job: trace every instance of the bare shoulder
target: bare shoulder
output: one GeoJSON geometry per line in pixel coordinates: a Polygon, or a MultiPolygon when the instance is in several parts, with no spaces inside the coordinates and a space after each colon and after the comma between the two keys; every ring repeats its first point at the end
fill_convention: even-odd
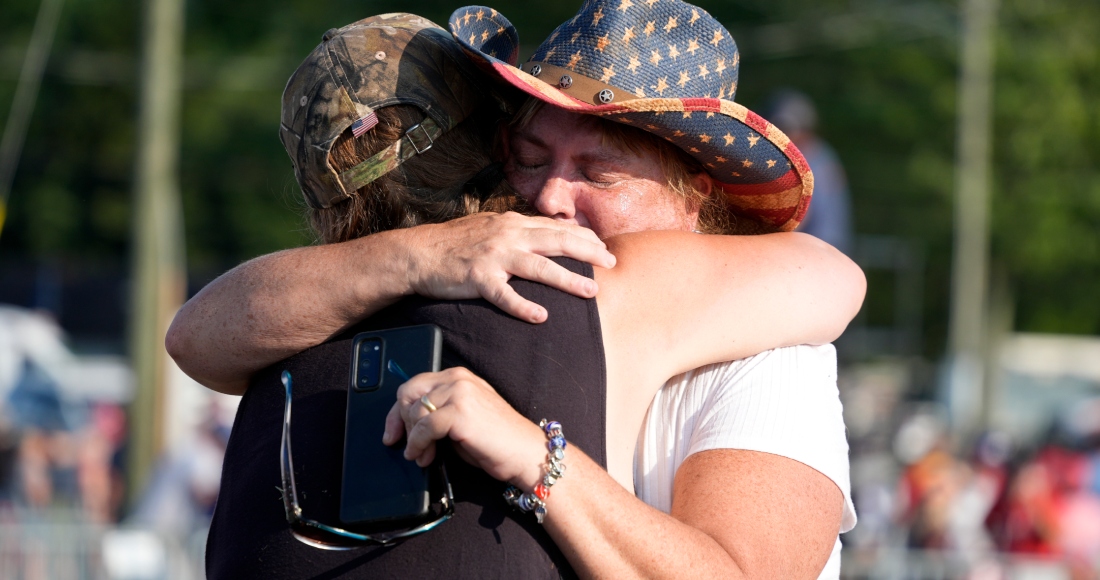
{"type": "Polygon", "coordinates": [[[832,480],[809,466],[789,458],[764,452],[733,449],[714,449],[693,454],[684,461],[675,475],[672,510],[674,517],[705,532],[725,548],[751,577],[816,578],[827,562],[840,529],[844,501],[842,492],[832,480]]]}

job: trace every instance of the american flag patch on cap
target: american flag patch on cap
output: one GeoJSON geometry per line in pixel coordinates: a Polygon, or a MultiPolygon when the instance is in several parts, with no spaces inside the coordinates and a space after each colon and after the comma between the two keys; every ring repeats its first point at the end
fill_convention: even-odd
{"type": "Polygon", "coordinates": [[[355,121],[351,127],[353,135],[357,138],[361,136],[378,124],[378,119],[374,111],[355,121]]]}

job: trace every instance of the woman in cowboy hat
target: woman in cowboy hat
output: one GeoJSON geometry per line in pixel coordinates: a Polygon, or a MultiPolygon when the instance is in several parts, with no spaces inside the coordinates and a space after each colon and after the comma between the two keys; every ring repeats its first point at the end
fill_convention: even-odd
{"type": "MultiPolygon", "coordinates": [[[[462,175],[462,179],[446,181],[447,171],[426,171],[429,158],[434,164],[446,162],[447,154],[456,143],[445,140],[448,134],[456,139],[465,132],[477,135],[479,131],[471,131],[469,126],[463,128],[460,122],[465,119],[491,120],[491,116],[485,116],[483,112],[462,112],[462,106],[448,110],[447,105],[465,102],[462,96],[450,95],[446,98],[440,98],[437,91],[424,90],[411,96],[407,102],[417,105],[420,110],[428,113],[428,117],[395,107],[384,106],[399,101],[396,97],[402,95],[401,75],[415,69],[419,81],[423,82],[425,65],[432,58],[407,58],[409,51],[393,50],[373,50],[385,44],[367,42],[355,51],[349,50],[348,31],[352,26],[326,35],[326,43],[319,47],[318,59],[310,59],[321,63],[307,61],[291,81],[284,97],[284,141],[295,162],[295,169],[311,206],[319,207],[313,223],[324,225],[322,235],[330,241],[349,238],[390,227],[408,226],[421,222],[453,217],[471,209],[479,209],[497,202],[501,197],[497,187],[492,184],[494,180],[475,170],[476,175],[470,175],[470,170],[462,168],[462,163],[453,163],[446,168],[456,170],[455,175],[462,175]],[[380,81],[378,76],[364,76],[360,70],[347,71],[368,60],[367,56],[383,63],[388,59],[400,60],[399,72],[395,81],[387,85],[385,79],[380,81]],[[308,66],[315,70],[311,72],[324,71],[331,81],[318,82],[314,81],[295,83],[310,75],[301,72],[308,66]],[[349,128],[352,135],[365,125],[372,125],[359,134],[367,135],[358,141],[353,137],[349,139],[344,132],[349,128]],[[389,102],[384,98],[362,98],[372,92],[376,93],[390,90],[389,102]],[[341,148],[351,150],[353,161],[347,163],[348,151],[341,155],[341,148]],[[414,202],[420,204],[409,210],[407,205],[414,202]],[[371,79],[366,84],[357,86],[364,78],[371,79]],[[410,60],[415,65],[405,69],[410,60]],[[436,148],[435,153],[428,151],[428,147],[436,148]],[[431,179],[438,179],[438,183],[432,183],[431,179]],[[392,171],[401,166],[400,172],[392,171]],[[425,152],[423,157],[417,156],[421,152],[425,152]],[[335,208],[335,212],[324,212],[335,208]],[[389,181],[394,175],[400,176],[389,181]],[[426,119],[433,119],[427,124],[426,119]],[[403,117],[412,115],[409,119],[403,117]]],[[[700,243],[696,242],[700,238],[664,234],[660,236],[623,241],[615,246],[624,253],[633,257],[637,262],[618,280],[604,276],[603,293],[619,294],[618,308],[609,313],[602,305],[599,315],[605,331],[603,338],[604,347],[615,342],[633,343],[632,337],[641,331],[657,334],[685,328],[683,325],[669,324],[662,328],[660,324],[642,322],[631,327],[628,311],[630,300],[628,293],[615,291],[616,284],[622,284],[627,288],[638,285],[637,281],[631,283],[629,272],[638,272],[645,269],[643,255],[657,253],[663,257],[677,254],[673,245],[680,244],[680,252],[692,252],[699,256],[725,256],[728,268],[710,268],[710,272],[700,273],[696,279],[700,288],[709,288],[701,294],[709,294],[714,301],[733,300],[748,304],[763,305],[767,300],[758,296],[754,297],[742,287],[737,292],[714,283],[718,278],[735,269],[729,267],[729,260],[738,261],[731,252],[743,251],[755,253],[756,258],[767,257],[783,258],[788,265],[799,264],[798,257],[792,262],[790,252],[798,252],[799,248],[781,247],[786,243],[777,238],[755,244],[747,239],[704,240],[700,243]],[[646,252],[632,251],[631,244],[645,248],[646,252]],[[709,247],[710,242],[716,242],[719,247],[709,247]]],[[[792,324],[792,328],[783,329],[782,317],[791,313],[791,306],[797,308],[803,305],[785,304],[783,308],[776,308],[774,323],[759,329],[758,335],[765,334],[769,338],[761,339],[750,336],[741,336],[742,341],[731,347],[728,343],[720,346],[708,345],[706,340],[695,340],[699,347],[685,350],[693,352],[678,363],[674,361],[677,353],[660,353],[661,364],[651,364],[646,360],[636,361],[634,365],[643,371],[649,368],[654,376],[643,384],[631,381],[608,382],[608,402],[614,401],[612,392],[618,392],[621,400],[626,401],[625,395],[632,394],[634,398],[647,402],[655,388],[671,375],[706,361],[707,356],[713,356],[712,360],[720,360],[752,353],[762,349],[761,344],[765,346],[780,344],[794,336],[796,342],[815,339],[820,340],[822,335],[814,333],[830,326],[828,322],[808,333],[810,327],[800,324],[792,324]],[[657,377],[662,373],[666,373],[662,379],[657,377]],[[627,389],[627,382],[633,383],[627,389]]],[[[440,232],[460,232],[459,239],[450,241],[451,246],[445,246],[447,251],[461,253],[472,245],[482,244],[485,237],[509,235],[514,239],[531,234],[522,230],[546,229],[559,239],[563,232],[568,235],[574,235],[572,228],[555,227],[551,224],[535,220],[518,225],[524,219],[513,216],[496,217],[474,216],[444,230],[438,228],[425,230],[425,234],[436,238],[433,242],[439,246],[440,232]],[[481,238],[471,237],[477,233],[481,238]],[[496,228],[486,233],[489,228],[496,228]]],[[[528,421],[514,411],[501,399],[476,378],[461,371],[454,371],[436,378],[450,377],[451,384],[446,388],[479,389],[478,400],[491,401],[496,411],[491,414],[504,424],[511,422],[513,428],[528,421]]],[[[577,556],[576,545],[577,539],[589,537],[582,526],[572,528],[579,536],[566,535],[559,538],[555,531],[555,521],[564,521],[564,516],[550,516],[547,522],[551,534],[565,546],[568,555],[582,559],[571,562],[580,569],[588,572],[599,571],[591,557],[577,556]]],[[[586,465],[599,465],[600,461],[586,463],[585,456],[573,446],[570,451],[582,467],[576,475],[577,487],[590,478],[606,482],[611,480],[597,468],[593,471],[586,465]]],[[[444,79],[439,85],[447,87],[449,92],[461,93],[461,73],[452,68],[449,79],[445,74],[438,75],[444,79]]],[[[317,300],[317,290],[324,288],[320,302],[345,299],[335,295],[340,289],[333,285],[315,286],[311,300],[317,300]]],[[[646,507],[641,513],[652,520],[664,521],[657,526],[672,532],[676,531],[675,519],[660,520],[660,513],[653,510],[645,512],[646,507]]],[[[848,296],[841,296],[846,292],[836,292],[837,303],[843,302],[841,310],[851,310],[840,317],[850,316],[859,305],[848,296]]],[[[782,267],[771,270],[766,266],[755,273],[760,281],[776,276],[780,279],[787,275],[782,267]]],[[[384,296],[385,288],[381,288],[368,297],[376,302],[366,307],[376,309],[397,296],[384,296]]],[[[818,246],[808,253],[844,269],[843,263],[827,252],[823,253],[818,246]]],[[[675,269],[682,279],[690,281],[691,259],[685,257],[679,267],[675,269]]],[[[586,249],[572,250],[577,254],[591,256],[594,261],[603,259],[602,255],[590,246],[586,249]]],[[[705,336],[707,328],[692,326],[692,332],[685,333],[684,340],[705,336]]],[[[617,369],[621,359],[608,362],[607,376],[622,376],[622,371],[617,369]]],[[[315,254],[311,262],[313,269],[323,265],[327,259],[323,254],[315,254]]],[[[606,532],[633,521],[636,513],[614,525],[604,527],[606,532]]],[[[449,401],[440,401],[438,408],[445,411],[439,417],[447,414],[454,405],[449,401]]],[[[381,22],[379,28],[389,27],[399,31],[404,27],[394,22],[381,22]]],[[[627,502],[614,510],[636,511],[644,506],[636,507],[627,502]]],[[[218,546],[216,532],[219,528],[217,517],[211,535],[212,546],[218,546]]],[[[470,290],[452,282],[452,286],[460,287],[437,292],[470,292],[470,290]]],[[[720,311],[705,311],[709,314],[727,315],[730,323],[736,323],[739,317],[725,314],[720,311]]],[[[595,456],[602,456],[604,451],[582,443],[595,456]]],[[[808,307],[799,318],[803,322],[812,319],[808,307]]],[[[826,337],[844,325],[833,323],[832,329],[824,332],[826,337]]],[[[499,471],[494,471],[491,465],[481,463],[493,475],[506,475],[499,471]]],[[[569,278],[557,278],[558,285],[569,287],[569,278]]],[[[823,266],[809,261],[800,265],[807,268],[823,266]]],[[[216,301],[218,295],[207,295],[204,300],[208,303],[216,301]]],[[[237,552],[236,557],[250,558],[256,554],[237,552]]],[[[423,384],[422,380],[411,383],[410,389],[420,388],[423,384]]],[[[821,299],[821,294],[807,293],[807,299],[821,299]]],[[[602,431],[603,425],[590,426],[588,430],[602,431]]],[[[436,404],[420,404],[422,410],[426,411],[436,404]]],[[[649,295],[650,302],[662,292],[657,291],[649,295]]],[[[517,296],[520,307],[530,303],[517,296]]],[[[573,441],[573,428],[567,423],[566,427],[573,441]]],[[[525,441],[523,436],[511,439],[512,443],[525,441]]],[[[249,397],[258,396],[255,386],[249,393],[249,397]]],[[[191,305],[191,309],[201,309],[200,301],[191,305]]],[[[236,494],[229,493],[220,507],[236,494]]],[[[585,248],[584,244],[573,242],[574,247],[585,248]]],[[[751,260],[747,260],[743,263],[747,272],[751,260]]],[[[712,326],[719,327],[724,326],[715,319],[712,326]]],[[[230,471],[231,460],[227,459],[227,476],[230,471]]],[[[636,305],[645,304],[644,292],[639,292],[644,297],[636,305]]],[[[474,143],[458,141],[463,144],[477,146],[476,139],[474,143]]],[[[559,310],[553,307],[554,317],[559,316],[559,310]]],[[[265,558],[282,558],[273,553],[265,558]]],[[[281,294],[284,297],[292,297],[293,292],[281,294]]],[[[525,430],[530,434],[530,428],[519,427],[521,432],[525,430]]],[[[247,414],[242,410],[242,419],[248,419],[247,414]]],[[[320,327],[325,325],[325,320],[318,320],[320,327]]],[[[428,460],[430,451],[420,459],[428,460]]],[[[314,561],[319,557],[314,555],[307,560],[314,561]]],[[[242,409],[256,407],[242,404],[242,409]]],[[[474,570],[470,570],[471,575],[480,575],[474,570]]],[[[294,306],[293,300],[284,304],[294,306]]],[[[184,320],[188,315],[186,309],[183,314],[184,320]]],[[[602,381],[604,377],[597,377],[596,382],[602,381]]],[[[642,419],[637,416],[635,426],[642,419]]],[[[527,427],[534,427],[530,422],[526,422],[527,427]]],[[[332,313],[323,314],[331,319],[332,313]]],[[[548,504],[552,506],[557,505],[551,500],[548,504]]],[[[799,182],[803,181],[803,175],[799,175],[799,182]]],[[[507,437],[497,441],[510,441],[507,437]]],[[[660,158],[659,153],[654,153],[656,159],[660,158]]],[[[401,558],[395,555],[390,561],[401,558]]],[[[292,286],[302,280],[292,281],[292,286]]],[[[346,318],[339,324],[346,325],[346,318]]],[[[220,286],[224,289],[226,285],[224,281],[220,286]]],[[[239,567],[234,573],[242,573],[239,567]]],[[[392,553],[396,554],[401,552],[395,549],[392,553]]],[[[455,574],[455,570],[449,570],[451,575],[455,574]]],[[[458,261],[465,259],[460,254],[458,261]]],[[[329,333],[339,328],[330,328],[329,333]]],[[[468,438],[463,444],[473,441],[468,438]]],[[[660,286],[650,282],[649,286],[660,286]]],[[[804,280],[794,280],[799,284],[804,280]]],[[[329,273],[321,272],[322,277],[329,273]]],[[[285,288],[276,292],[285,292],[285,288]]],[[[560,566],[562,562],[554,561],[560,566]]],[[[644,414],[644,403],[641,407],[644,414]]],[[[801,251],[810,249],[803,247],[801,251]]],[[[804,191],[804,186],[798,189],[804,191]]],[[[342,383],[336,386],[342,388],[342,383]]],[[[525,484],[529,482],[516,481],[525,484]]]]}

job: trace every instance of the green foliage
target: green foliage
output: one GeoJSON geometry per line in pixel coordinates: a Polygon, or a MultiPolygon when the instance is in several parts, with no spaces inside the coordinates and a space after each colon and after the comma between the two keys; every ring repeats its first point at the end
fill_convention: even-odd
{"type": "Polygon", "coordinates": [[[995,131],[997,135],[994,214],[994,252],[1008,267],[1018,298],[1017,326],[1034,331],[1100,333],[1100,205],[1100,110],[1096,107],[1100,93],[1100,49],[1095,31],[1100,23],[1100,4],[1078,0],[1055,0],[1038,3],[1025,0],[1006,0],[1002,20],[1004,32],[999,40],[995,131]]]}
{"type": "MultiPolygon", "coordinates": [[[[796,87],[815,99],[821,114],[821,133],[838,151],[851,181],[856,228],[859,233],[897,236],[916,241],[927,257],[924,315],[927,355],[941,353],[947,321],[953,208],[957,39],[949,33],[929,33],[903,18],[878,18],[879,33],[831,26],[839,15],[897,14],[917,4],[955,22],[957,6],[949,0],[712,0],[699,2],[728,26],[743,48],[739,101],[757,109],[777,87],[796,87]],[[769,53],[768,43],[790,22],[816,34],[793,34],[794,49],[769,53]]],[[[1100,150],[1099,5],[1093,0],[1002,0],[998,29],[993,190],[993,251],[995,264],[1006,271],[1017,303],[1017,327],[1022,330],[1100,334],[1100,150]]],[[[283,83],[325,30],[374,13],[411,10],[442,23],[458,3],[439,0],[317,3],[304,0],[240,1],[193,0],[187,4],[187,76],[182,123],[181,178],[189,263],[194,270],[215,271],[261,253],[309,242],[290,165],[277,138],[279,101],[283,83]]],[[[8,222],[0,242],[2,255],[79,259],[123,258],[128,252],[136,109],[136,63],[141,40],[141,6],[137,1],[68,1],[15,183],[8,222]],[[131,80],[71,83],[81,50],[123,57],[110,77],[131,80]]],[[[505,1],[493,5],[518,25],[525,55],[576,9],[576,3],[505,1]]],[[[10,0],[0,5],[0,51],[24,47],[32,27],[38,0],[10,0]]],[[[5,118],[15,85],[11,69],[0,72],[0,118],[5,118]]],[[[871,294],[869,308],[884,312],[888,294],[871,294]]]]}

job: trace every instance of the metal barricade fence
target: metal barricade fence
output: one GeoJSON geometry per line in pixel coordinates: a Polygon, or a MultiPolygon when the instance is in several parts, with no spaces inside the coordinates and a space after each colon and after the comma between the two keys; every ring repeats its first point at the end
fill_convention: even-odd
{"type": "Polygon", "coordinates": [[[195,536],[182,543],[173,537],[148,530],[83,523],[55,514],[23,514],[14,520],[7,518],[0,522],[0,579],[11,580],[196,580],[203,578],[203,543],[195,536]]]}

